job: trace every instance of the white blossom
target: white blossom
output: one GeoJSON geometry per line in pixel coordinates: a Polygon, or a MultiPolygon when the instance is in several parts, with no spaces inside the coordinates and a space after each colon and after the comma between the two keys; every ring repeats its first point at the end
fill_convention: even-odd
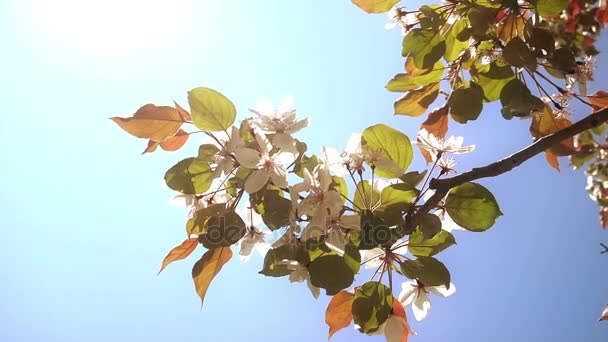
{"type": "Polygon", "coordinates": [[[587,82],[595,80],[593,78],[596,66],[596,61],[595,57],[591,56],[586,56],[582,62],[577,62],[577,66],[574,74],[567,74],[567,84],[566,88],[569,90],[573,89],[574,84],[578,84],[579,91],[579,95],[583,96],[587,96],[587,82]]]}
{"type": "Polygon", "coordinates": [[[471,152],[475,149],[475,145],[462,146],[464,138],[460,136],[451,136],[446,140],[437,137],[423,128],[418,134],[417,140],[417,144],[429,152],[435,161],[437,157],[446,153],[457,154],[462,154],[471,152]]]}
{"type": "Polygon", "coordinates": [[[422,282],[415,280],[402,283],[402,290],[399,296],[399,300],[403,305],[404,307],[412,305],[412,310],[417,321],[421,321],[427,316],[429,311],[431,308],[431,303],[428,294],[430,292],[442,297],[447,297],[453,294],[456,290],[455,286],[450,282],[449,290],[445,285],[437,286],[425,286],[422,282]]]}
{"type": "MultiPolygon", "coordinates": [[[[386,257],[386,253],[384,249],[378,248],[374,248],[366,251],[361,251],[362,263],[365,263],[365,269],[376,269],[380,267],[385,261],[386,257]]],[[[399,240],[391,246],[392,253],[399,255],[405,255],[408,251],[407,242],[406,244],[403,240],[399,240]]]]}
{"type": "Polygon", "coordinates": [[[318,298],[320,294],[320,289],[312,284],[310,280],[310,275],[307,267],[302,265],[296,261],[290,260],[285,260],[278,263],[279,264],[286,265],[288,269],[292,271],[289,276],[290,282],[302,282],[306,281],[309,289],[315,298],[318,298]]]}
{"type": "Polygon", "coordinates": [[[296,110],[293,101],[293,96],[290,94],[284,98],[279,108],[275,109],[271,103],[267,98],[261,98],[257,100],[256,109],[250,109],[254,116],[252,125],[265,133],[274,135],[272,139],[274,145],[280,148],[286,149],[290,146],[295,148],[295,140],[290,136],[309,125],[309,118],[305,118],[300,120],[296,119],[296,110]]]}
{"type": "Polygon", "coordinates": [[[275,186],[283,188],[287,186],[287,172],[286,167],[295,160],[295,155],[287,151],[281,151],[271,154],[272,146],[264,134],[260,133],[256,133],[255,137],[259,148],[258,150],[247,147],[240,147],[236,149],[235,156],[238,162],[246,168],[253,170],[245,181],[244,188],[247,193],[254,193],[261,189],[267,184],[270,179],[275,186]]]}
{"type": "Polygon", "coordinates": [[[238,243],[239,253],[241,262],[247,262],[250,258],[253,250],[256,250],[261,256],[265,256],[270,248],[270,246],[265,238],[268,232],[264,229],[260,228],[263,224],[261,216],[251,209],[247,209],[245,213],[240,216],[243,217],[246,224],[246,233],[238,243]]]}

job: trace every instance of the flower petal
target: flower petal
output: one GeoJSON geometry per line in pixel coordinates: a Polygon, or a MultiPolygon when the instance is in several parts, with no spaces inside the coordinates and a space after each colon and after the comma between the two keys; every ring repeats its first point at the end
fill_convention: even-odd
{"type": "Polygon", "coordinates": [[[250,194],[254,193],[258,191],[264,187],[268,182],[269,176],[267,171],[263,169],[259,170],[256,170],[248,176],[245,182],[244,187],[245,191],[250,194]]]}
{"type": "Polygon", "coordinates": [[[428,295],[422,290],[417,290],[418,293],[412,304],[412,310],[417,321],[421,321],[427,316],[429,311],[431,308],[431,304],[429,300],[428,295]]]}
{"type": "Polygon", "coordinates": [[[261,156],[258,150],[244,147],[240,147],[235,150],[235,156],[238,162],[245,167],[249,169],[253,169],[257,168],[257,167],[260,162],[261,156]]]}
{"type": "Polygon", "coordinates": [[[449,289],[444,285],[432,287],[427,287],[425,288],[436,295],[443,297],[447,297],[455,293],[456,289],[453,283],[450,283],[450,285],[449,289]]]}
{"type": "Polygon", "coordinates": [[[415,284],[411,281],[407,281],[403,283],[402,284],[402,290],[399,295],[399,301],[403,306],[407,306],[411,304],[414,300],[417,294],[418,289],[419,288],[413,285],[415,284]]]}

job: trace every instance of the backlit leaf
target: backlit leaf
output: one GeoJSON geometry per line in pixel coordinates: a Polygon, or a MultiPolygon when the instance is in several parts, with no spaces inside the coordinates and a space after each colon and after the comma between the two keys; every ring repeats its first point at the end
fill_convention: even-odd
{"type": "Polygon", "coordinates": [[[587,96],[589,100],[593,105],[595,111],[599,110],[605,107],[608,107],[608,92],[601,90],[595,93],[595,94],[587,96]]]}
{"type": "Polygon", "coordinates": [[[181,260],[187,258],[196,248],[198,244],[198,240],[195,236],[194,238],[189,238],[182,242],[182,244],[173,248],[164,259],[160,270],[158,273],[160,274],[166,267],[166,266],[175,261],[181,260]]]}
{"type": "MultiPolygon", "coordinates": [[[[426,120],[421,124],[420,130],[426,129],[430,133],[439,138],[444,139],[446,134],[448,130],[448,125],[449,119],[448,115],[449,111],[449,105],[446,101],[441,107],[437,108],[430,112],[426,120]]],[[[420,151],[423,156],[428,163],[432,162],[432,157],[430,153],[425,149],[419,146],[420,151]]]]}
{"type": "Polygon", "coordinates": [[[351,2],[363,10],[368,13],[373,14],[383,13],[388,11],[394,6],[402,0],[351,0],[351,2]]]}
{"type": "Polygon", "coordinates": [[[216,275],[220,272],[222,268],[231,258],[233,254],[229,247],[221,247],[207,251],[195,264],[192,270],[192,276],[196,290],[203,304],[209,286],[216,275]]]}
{"type": "Polygon", "coordinates": [[[158,142],[151,140],[148,141],[148,145],[142,154],[154,152],[159,145],[163,150],[172,152],[177,150],[184,146],[187,141],[189,137],[189,133],[185,132],[184,130],[180,129],[176,134],[176,135],[168,138],[162,142],[158,142]]]}
{"type": "Polygon", "coordinates": [[[187,194],[202,194],[210,188],[214,175],[208,163],[194,158],[188,158],[179,162],[167,171],[164,178],[168,187],[174,190],[187,194]]]}
{"type": "Polygon", "coordinates": [[[478,232],[484,231],[494,225],[495,221],[502,213],[492,193],[484,187],[476,183],[469,182],[458,186],[450,190],[446,199],[445,208],[452,219],[460,226],[468,230],[478,232]]]}
{"type": "Polygon", "coordinates": [[[199,240],[206,248],[211,249],[219,247],[227,247],[236,243],[246,234],[246,224],[238,214],[232,210],[223,213],[217,216],[213,216],[207,219],[204,225],[204,233],[199,236],[199,240]]]}
{"type": "Polygon", "coordinates": [[[314,286],[325,289],[327,295],[335,295],[341,290],[350,286],[354,280],[354,272],[344,260],[343,256],[335,255],[323,255],[313,260],[308,266],[311,282],[314,286]]]}
{"type": "Polygon", "coordinates": [[[432,257],[419,256],[417,259],[406,260],[402,262],[400,267],[402,274],[411,279],[418,279],[427,286],[438,286],[445,285],[449,290],[451,279],[450,272],[442,262],[432,257]]]}
{"type": "Polygon", "coordinates": [[[542,16],[547,16],[556,15],[562,12],[568,5],[568,0],[538,0],[536,6],[538,14],[542,16]]]}
{"type": "Polygon", "coordinates": [[[402,45],[402,56],[412,56],[416,67],[424,69],[430,68],[443,57],[443,55],[446,50],[446,45],[444,37],[439,32],[429,29],[416,28],[409,31],[409,33],[404,37],[402,45]]]}
{"type": "Polygon", "coordinates": [[[364,150],[378,155],[378,160],[375,164],[375,171],[378,176],[389,178],[396,178],[403,174],[411,164],[413,157],[413,151],[409,138],[404,134],[384,124],[377,124],[364,130],[362,134],[362,146],[364,150]]]}
{"type": "Polygon", "coordinates": [[[559,172],[560,170],[559,162],[558,158],[555,154],[550,151],[552,150],[546,150],[545,152],[545,156],[548,163],[548,164],[559,172]]]}
{"type": "Polygon", "coordinates": [[[476,120],[479,116],[483,108],[483,104],[484,94],[482,88],[472,82],[470,87],[466,88],[458,88],[453,91],[449,99],[450,113],[453,119],[458,122],[464,124],[472,120],[476,120]]]}
{"type": "Polygon", "coordinates": [[[219,131],[226,130],[234,123],[236,115],[236,109],[234,105],[230,100],[220,93],[212,89],[203,87],[191,89],[188,93],[188,99],[190,106],[193,123],[200,129],[206,131],[219,131]]]}
{"type": "Polygon", "coordinates": [[[394,300],[390,288],[381,283],[374,281],[368,281],[360,287],[356,288],[352,306],[353,321],[359,326],[359,331],[366,333],[372,333],[378,330],[379,326],[384,323],[392,311],[394,300]]]}
{"type": "Polygon", "coordinates": [[[326,308],[325,321],[329,328],[329,333],[328,340],[338,331],[350,325],[353,319],[352,312],[352,305],[354,298],[354,294],[346,291],[341,291],[334,295],[326,308]]]}
{"type": "MultiPolygon", "coordinates": [[[[545,104],[545,107],[541,114],[534,116],[531,124],[530,131],[533,137],[538,138],[557,132],[572,125],[572,123],[567,119],[563,117],[557,117],[549,106],[545,104]]],[[[572,154],[576,152],[574,145],[574,139],[570,137],[553,146],[551,150],[556,156],[563,156],[572,154]]]]}
{"type": "Polygon", "coordinates": [[[439,83],[435,83],[430,85],[409,91],[394,103],[394,113],[400,115],[404,115],[416,117],[422,115],[435,100],[439,93],[439,83]]]}
{"type": "Polygon", "coordinates": [[[536,58],[533,53],[522,39],[518,37],[515,37],[509,41],[509,43],[503,48],[503,56],[508,63],[512,66],[520,68],[527,67],[533,70],[536,69],[537,63],[536,58]]]}
{"type": "Polygon", "coordinates": [[[150,139],[156,141],[163,141],[168,138],[173,136],[177,133],[184,121],[177,109],[167,106],[156,106],[152,104],[147,104],[137,110],[133,117],[128,118],[112,117],[111,119],[124,130],[133,135],[140,138],[150,139]]]}
{"type": "Polygon", "coordinates": [[[409,252],[417,256],[432,256],[437,254],[456,243],[454,236],[450,233],[444,230],[441,231],[430,239],[424,239],[423,233],[419,229],[410,235],[408,246],[409,252]]]}

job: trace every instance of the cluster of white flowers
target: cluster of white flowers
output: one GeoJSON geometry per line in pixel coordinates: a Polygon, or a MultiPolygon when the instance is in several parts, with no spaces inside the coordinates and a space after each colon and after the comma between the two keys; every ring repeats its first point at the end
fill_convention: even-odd
{"type": "MultiPolygon", "coordinates": [[[[263,257],[272,248],[322,237],[326,246],[343,256],[349,232],[361,230],[360,208],[347,208],[345,195],[340,192],[340,185],[335,178],[347,174],[363,174],[365,164],[373,166],[386,166],[387,160],[379,153],[362,147],[361,134],[353,134],[342,152],[324,146],[321,159],[315,167],[300,169],[301,181],[290,186],[288,180],[288,173],[300,155],[297,149],[297,142],[292,135],[308,125],[308,119],[297,119],[292,96],[287,96],[278,110],[265,99],[259,100],[256,109],[250,109],[254,116],[244,121],[240,129],[233,127],[227,132],[224,140],[214,136],[204,142],[218,148],[211,164],[215,177],[210,191],[204,194],[174,196],[172,203],[187,207],[189,220],[193,218],[198,211],[220,203],[234,209],[241,196],[233,196],[227,191],[226,180],[236,172],[245,168],[247,172],[241,189],[252,196],[269,185],[288,193],[292,204],[289,214],[289,225],[280,238],[269,243],[271,231],[264,228],[263,218],[253,208],[249,207],[239,213],[246,223],[245,233],[237,244],[241,261],[248,261],[255,250],[263,257]]],[[[456,161],[446,155],[467,153],[474,150],[474,145],[462,146],[463,137],[451,137],[446,140],[437,137],[423,129],[418,135],[417,144],[431,154],[442,175],[452,172],[456,161]]],[[[445,297],[454,293],[455,289],[452,284],[449,288],[428,286],[417,279],[403,283],[399,300],[403,307],[411,305],[416,319],[423,320],[430,309],[429,292],[445,297]]],[[[408,251],[407,241],[399,240],[394,246],[388,257],[385,250],[376,248],[361,253],[366,268],[392,267],[393,263],[399,263],[408,251]]],[[[307,266],[293,260],[284,259],[277,262],[290,271],[289,278],[291,282],[306,282],[315,297],[319,296],[319,289],[312,284],[307,266]]],[[[391,336],[409,328],[404,316],[393,315],[384,323],[379,331],[391,336]]],[[[442,221],[444,230],[462,229],[454,223],[440,206],[435,213],[442,221]]],[[[372,181],[372,192],[381,193],[386,186],[401,181],[377,178],[372,181]]],[[[431,195],[431,191],[425,191],[425,201],[431,195]]],[[[371,203],[370,209],[377,204],[371,203]]]]}
{"type": "Polygon", "coordinates": [[[415,25],[419,22],[418,16],[417,12],[406,12],[403,7],[393,7],[388,13],[389,18],[389,22],[385,24],[385,29],[391,29],[399,25],[402,35],[404,35],[415,25]]]}

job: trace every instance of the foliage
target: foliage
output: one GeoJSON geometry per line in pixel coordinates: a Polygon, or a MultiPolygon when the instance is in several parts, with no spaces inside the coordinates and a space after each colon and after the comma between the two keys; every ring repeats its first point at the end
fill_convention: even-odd
{"type": "MultiPolygon", "coordinates": [[[[172,106],[144,105],[130,118],[112,118],[122,129],[135,136],[149,140],[144,153],[154,152],[158,146],[169,152],[183,147],[191,134],[201,133],[208,137],[195,156],[179,161],[165,173],[166,186],[178,192],[188,208],[185,242],[171,250],[162,263],[161,272],[169,263],[187,258],[200,243],[207,250],[194,265],[192,275],[197,293],[203,300],[213,279],[232,257],[232,246],[236,246],[242,259],[247,259],[255,249],[264,255],[263,276],[288,277],[291,282],[306,282],[313,295],[318,298],[321,288],[332,298],[325,314],[330,336],[352,323],[364,334],[384,333],[388,341],[405,341],[411,333],[403,306],[411,306],[416,320],[425,318],[430,308],[429,293],[445,297],[456,291],[448,267],[439,260],[443,251],[457,243],[452,231],[457,229],[480,233],[490,228],[503,213],[491,191],[473,180],[506,172],[501,170],[473,177],[473,172],[458,175],[467,180],[456,182],[453,155],[472,152],[476,146],[464,146],[462,137],[445,138],[452,121],[463,124],[479,119],[487,103],[500,102],[502,115],[507,121],[516,117],[530,121],[530,134],[535,141],[550,138],[572,126],[569,102],[577,99],[597,112],[608,106],[608,92],[587,95],[587,82],[592,80],[596,37],[608,20],[607,10],[594,1],[572,0],[549,1],[483,0],[452,0],[407,11],[392,0],[351,0],[368,14],[388,12],[393,25],[399,26],[404,36],[401,46],[405,69],[386,83],[387,90],[404,94],[394,102],[395,114],[414,117],[428,113],[415,141],[428,166],[427,170],[410,170],[414,156],[412,140],[404,133],[383,124],[372,125],[353,137],[342,152],[325,147],[320,155],[310,153],[294,134],[308,125],[308,119],[299,119],[289,96],[277,110],[266,100],[261,100],[250,116],[236,124],[237,109],[227,97],[214,89],[199,87],[188,92],[189,111],[176,103],[172,106]],[[362,268],[375,270],[369,282],[356,283],[362,268]],[[453,182],[445,192],[433,194],[439,180],[453,182]],[[404,280],[399,298],[395,298],[394,276],[404,280]],[[187,133],[184,126],[194,126],[199,130],[187,133]],[[281,235],[270,242],[271,231],[281,235]]],[[[550,165],[559,170],[558,157],[569,156],[573,168],[582,168],[588,161],[589,194],[599,204],[605,228],[608,224],[608,158],[603,121],[597,121],[590,130],[560,138],[544,152],[550,165]]]]}

